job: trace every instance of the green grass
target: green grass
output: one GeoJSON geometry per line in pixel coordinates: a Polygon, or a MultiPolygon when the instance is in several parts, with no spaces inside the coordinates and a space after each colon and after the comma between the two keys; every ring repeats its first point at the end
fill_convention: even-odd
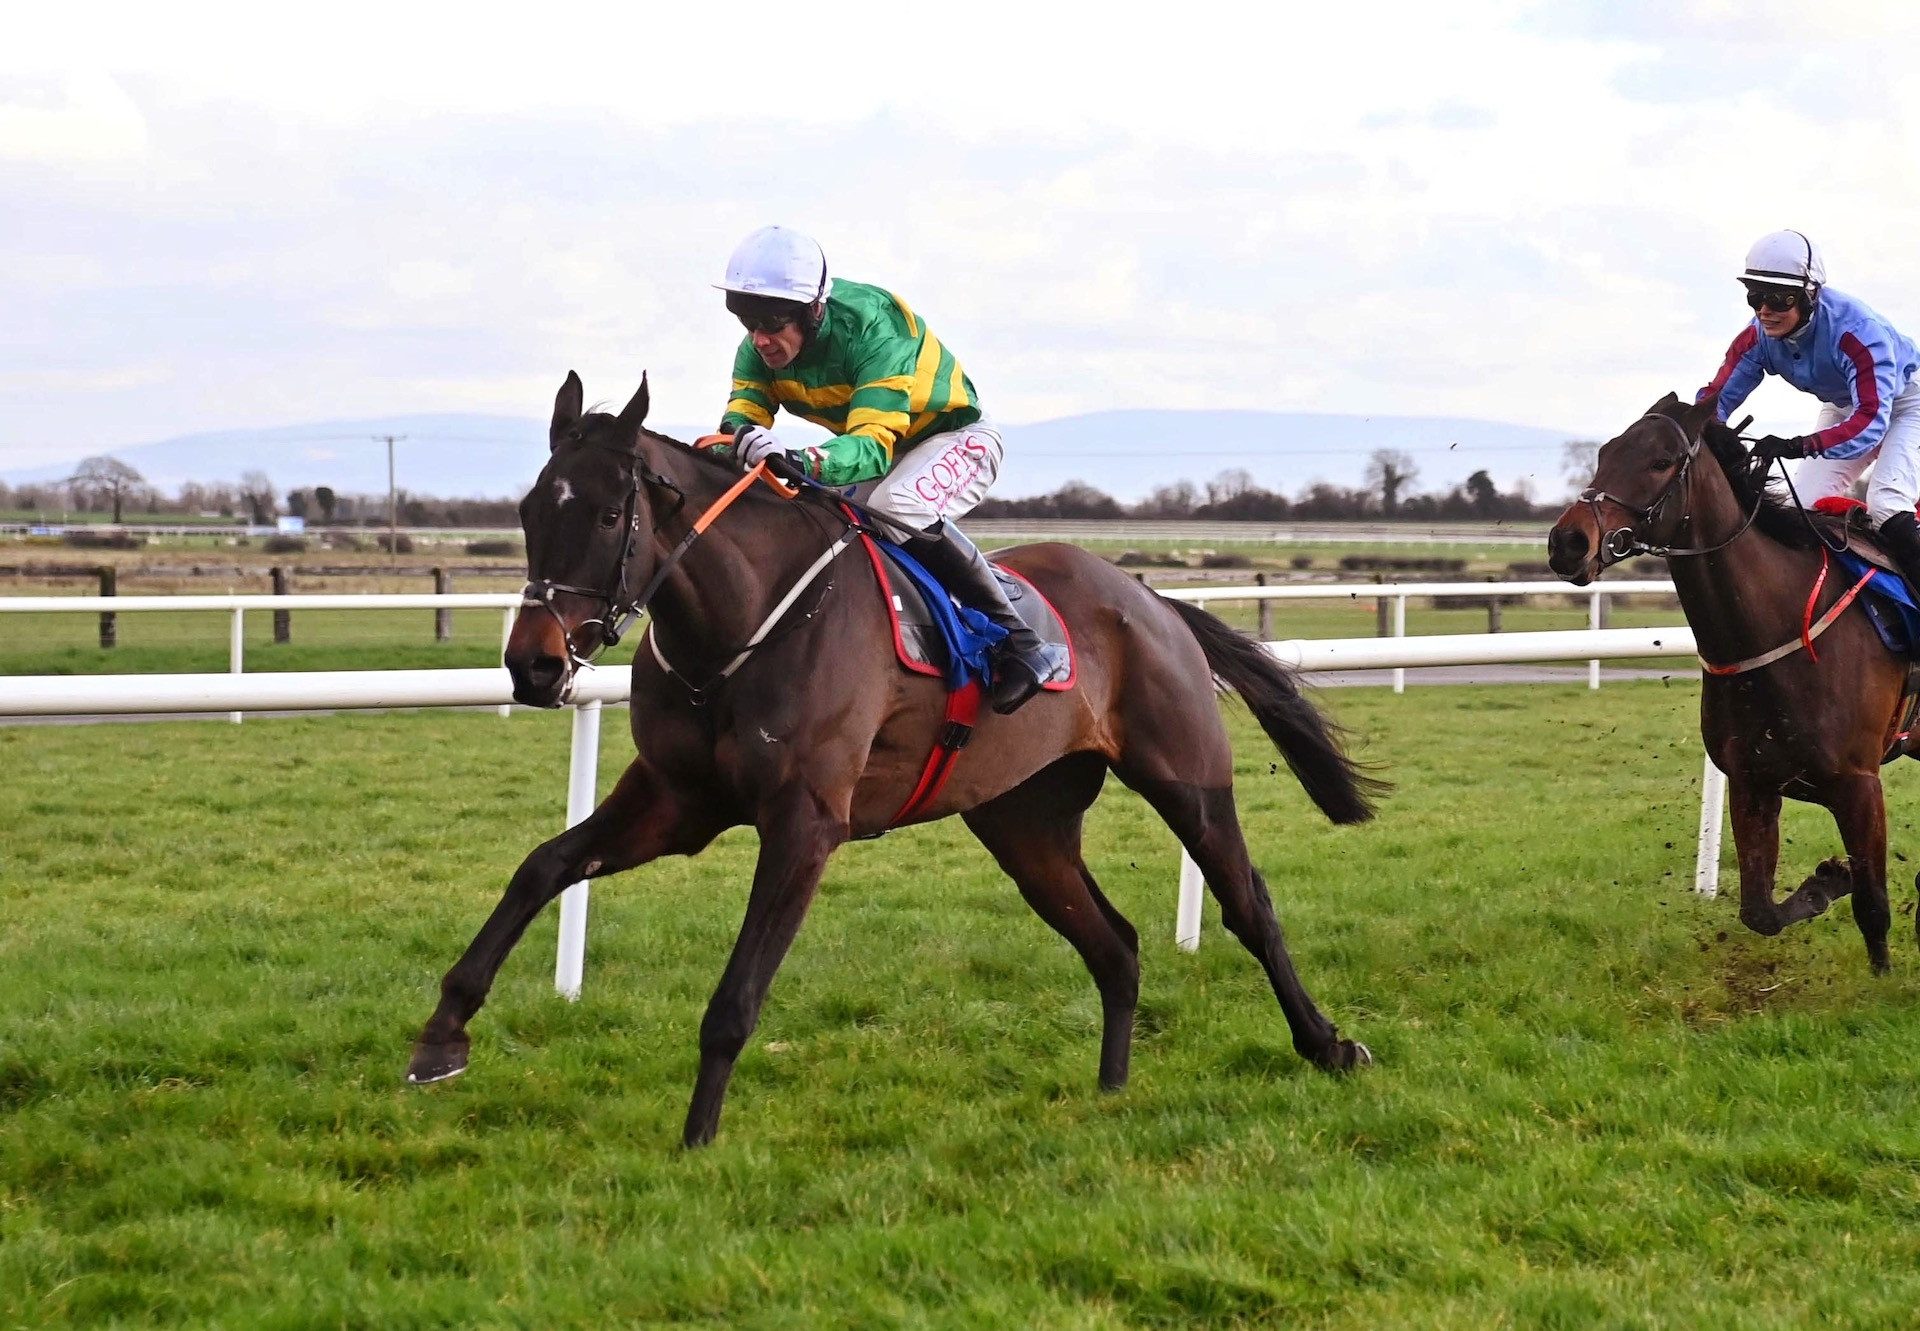
{"type": "MultiPolygon", "coordinates": [[[[1897,917],[1894,975],[1874,979],[1844,909],[1765,941],[1689,890],[1700,762],[1691,685],[1323,694],[1400,786],[1375,825],[1336,830],[1315,817],[1250,725],[1235,719],[1242,810],[1304,976],[1330,1015],[1376,1051],[1378,1067],[1338,1080],[1302,1065],[1254,962],[1210,919],[1197,956],[1171,946],[1175,852],[1167,832],[1116,786],[1090,819],[1089,863],[1143,934],[1143,1000],[1131,1088],[1116,1096],[1094,1090],[1099,1004],[1077,957],[1030,913],[956,821],[897,834],[839,855],[739,1070],[716,1146],[677,1152],[702,1010],[736,931],[754,847],[750,835],[595,886],[584,1001],[552,995],[553,911],[535,923],[476,1023],[473,1071],[425,1091],[400,1084],[411,1037],[514,864],[563,819],[566,718],[432,714],[0,730],[0,900],[0,1326],[750,1326],[1876,1327],[1909,1324],[1920,1297],[1920,989],[1909,912],[1897,917]]],[[[1824,814],[1795,808],[1786,828],[1793,881],[1836,846],[1824,814]]],[[[1912,778],[1892,771],[1893,847],[1913,854],[1912,778]]],[[[603,751],[603,789],[630,751],[614,718],[603,751]]]]}

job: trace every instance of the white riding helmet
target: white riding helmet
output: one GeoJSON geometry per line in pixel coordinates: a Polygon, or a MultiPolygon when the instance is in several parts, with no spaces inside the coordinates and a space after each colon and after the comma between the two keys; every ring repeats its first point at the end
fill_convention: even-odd
{"type": "Polygon", "coordinates": [[[767,226],[753,232],[737,245],[728,261],[725,278],[719,289],[754,296],[794,301],[810,305],[824,298],[828,290],[828,274],[824,252],[816,241],[800,232],[780,226],[767,226]]]}
{"type": "Polygon", "coordinates": [[[1824,285],[1826,278],[1824,263],[1817,248],[1803,233],[1793,230],[1779,230],[1762,237],[1749,249],[1740,281],[1748,283],[1796,288],[1809,293],[1824,285]]]}

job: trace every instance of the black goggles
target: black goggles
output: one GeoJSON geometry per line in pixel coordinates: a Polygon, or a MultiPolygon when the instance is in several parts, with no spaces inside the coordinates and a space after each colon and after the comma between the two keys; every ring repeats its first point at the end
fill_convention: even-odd
{"type": "Polygon", "coordinates": [[[1746,294],[1746,301],[1750,308],[1756,311],[1764,309],[1776,313],[1784,313],[1798,307],[1804,297],[1801,292],[1775,288],[1749,288],[1746,294]]]}
{"type": "Polygon", "coordinates": [[[737,313],[736,316],[741,324],[748,332],[774,335],[797,322],[796,317],[785,314],[763,314],[737,313]]]}

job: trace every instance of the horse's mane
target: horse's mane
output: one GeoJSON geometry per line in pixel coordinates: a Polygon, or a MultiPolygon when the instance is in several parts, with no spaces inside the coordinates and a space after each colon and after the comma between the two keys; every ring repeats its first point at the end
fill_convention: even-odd
{"type": "Polygon", "coordinates": [[[1816,529],[1836,534],[1845,526],[1844,518],[1808,510],[1804,514],[1789,495],[1769,483],[1769,462],[1754,457],[1744,448],[1736,431],[1719,420],[1708,420],[1703,430],[1703,440],[1728,480],[1743,514],[1757,510],[1753,525],[1772,540],[1793,549],[1814,549],[1822,543],[1816,529]]]}
{"type": "MultiPolygon", "coordinates": [[[[715,470],[731,478],[737,479],[739,473],[732,464],[714,455],[713,450],[697,448],[690,444],[643,427],[639,430],[643,436],[657,443],[666,445],[694,460],[699,464],[715,470]]],[[[596,404],[581,416],[582,425],[588,421],[614,423],[617,418],[611,413],[598,410],[600,404],[596,404]]],[[[614,451],[625,452],[625,448],[614,451]]]]}
{"type": "Polygon", "coordinates": [[[713,450],[696,448],[691,444],[643,428],[642,433],[648,438],[671,447],[687,455],[699,464],[723,473],[732,479],[738,479],[739,471],[733,464],[717,456],[713,450]]]}

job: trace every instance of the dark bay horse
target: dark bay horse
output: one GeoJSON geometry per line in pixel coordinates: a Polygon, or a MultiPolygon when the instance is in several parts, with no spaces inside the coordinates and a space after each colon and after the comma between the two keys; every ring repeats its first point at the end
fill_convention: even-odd
{"type": "Polygon", "coordinates": [[[1886,649],[1863,613],[1843,609],[1810,644],[1808,635],[1854,584],[1836,566],[1827,576],[1822,536],[1838,543],[1837,523],[1823,514],[1804,516],[1766,488],[1767,464],[1749,457],[1735,432],[1716,420],[1714,399],[1687,407],[1671,394],[1601,449],[1590,488],[1562,514],[1549,535],[1550,565],[1564,579],[1585,586],[1614,562],[1634,552],[1664,555],[1704,665],[1700,721],[1708,755],[1726,776],[1740,879],[1740,919],[1763,936],[1821,912],[1847,893],[1873,969],[1886,970],[1890,919],[1886,880],[1886,820],[1879,768],[1900,734],[1907,663],[1886,649]],[[1783,796],[1828,808],[1840,830],[1847,856],[1827,861],[1783,901],[1773,899],[1783,796]]]}
{"type": "MultiPolygon", "coordinates": [[[[571,372],[556,398],[547,464],[521,506],[531,581],[505,653],[517,700],[537,707],[561,704],[576,663],[618,635],[612,627],[646,599],[653,640],[635,655],[630,716],[637,756],[595,812],[528,855],[478,935],[443,980],[441,1001],[416,1042],[408,1080],[425,1083],[461,1073],[469,1059],[467,1026],[529,921],[569,883],[629,869],[668,854],[694,855],[730,826],[754,825],[760,852],[737,941],[701,1024],[699,1069],[683,1137],[692,1146],[713,1138],[732,1070],[836,847],[883,830],[913,788],[943,722],[944,684],[896,668],[886,613],[862,551],[844,550],[781,617],[770,612],[847,528],[835,508],[754,484],[709,525],[709,506],[742,479],[736,470],[644,428],[646,381],[619,415],[583,411],[581,381],[571,372]],[[770,622],[772,631],[740,661],[744,645],[770,622]]],[[[912,822],[961,815],[1037,913],[1078,950],[1102,997],[1099,1085],[1114,1090],[1126,1083],[1139,973],[1136,931],[1103,894],[1081,856],[1082,820],[1110,769],[1145,798],[1186,846],[1221,905],[1225,924],[1263,965],[1301,1055],[1330,1071],[1370,1062],[1366,1047],[1341,1037],[1298,979],[1265,885],[1250,861],[1235,811],[1229,741],[1215,699],[1215,677],[1238,692],[1319,808],[1337,824],[1365,821],[1382,786],[1353,764],[1290,673],[1249,639],[1202,610],[1160,597],[1102,559],[1071,546],[1038,544],[1006,557],[1048,597],[1068,624],[1079,658],[1073,689],[1036,697],[1013,716],[983,714],[946,787],[912,822]]]]}

